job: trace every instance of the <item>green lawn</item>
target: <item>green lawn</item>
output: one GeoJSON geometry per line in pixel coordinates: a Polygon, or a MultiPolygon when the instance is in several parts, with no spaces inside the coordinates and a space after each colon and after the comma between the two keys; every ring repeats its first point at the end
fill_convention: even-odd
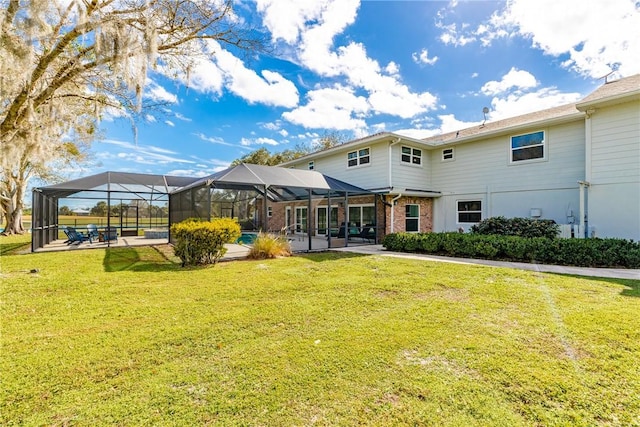
{"type": "MultiPolygon", "coordinates": [[[[580,278],[505,269],[338,253],[308,255],[265,261],[224,262],[210,268],[182,269],[165,246],[16,255],[0,247],[2,329],[0,416],[1,425],[112,425],[333,426],[337,425],[530,426],[640,426],[640,281],[580,278]]],[[[0,246],[16,244],[12,239],[0,237],[0,246]]]]}

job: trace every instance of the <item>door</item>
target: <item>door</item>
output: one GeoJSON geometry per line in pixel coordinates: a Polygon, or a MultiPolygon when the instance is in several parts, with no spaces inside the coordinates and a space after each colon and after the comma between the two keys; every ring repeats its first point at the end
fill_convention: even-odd
{"type": "Polygon", "coordinates": [[[307,207],[295,207],[295,231],[300,232],[307,233],[307,207]]]}

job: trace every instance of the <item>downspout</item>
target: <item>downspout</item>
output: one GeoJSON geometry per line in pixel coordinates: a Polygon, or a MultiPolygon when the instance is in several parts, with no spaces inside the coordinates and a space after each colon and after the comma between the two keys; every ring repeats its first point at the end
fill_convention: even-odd
{"type": "Polygon", "coordinates": [[[582,237],[587,238],[588,236],[588,232],[587,228],[588,224],[588,219],[587,217],[588,213],[585,206],[585,194],[586,190],[590,185],[590,183],[585,181],[578,181],[580,188],[579,200],[580,220],[580,226],[583,231],[582,237]]]}
{"type": "Polygon", "coordinates": [[[395,202],[402,197],[402,193],[399,193],[398,195],[391,200],[391,213],[390,217],[391,221],[390,228],[390,233],[393,233],[394,231],[394,218],[395,202]]]}

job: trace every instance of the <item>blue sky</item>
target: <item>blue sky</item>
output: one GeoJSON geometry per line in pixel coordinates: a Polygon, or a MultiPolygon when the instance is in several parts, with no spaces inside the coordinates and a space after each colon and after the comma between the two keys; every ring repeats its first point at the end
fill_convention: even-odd
{"type": "Polygon", "coordinates": [[[83,176],[108,170],[177,175],[204,176],[225,168],[235,159],[263,146],[274,152],[313,142],[327,132],[337,131],[348,140],[387,130],[419,139],[483,122],[483,107],[489,107],[488,120],[496,120],[577,101],[603,83],[601,77],[614,70],[614,76],[629,76],[640,72],[640,1],[628,0],[392,1],[324,0],[258,0],[236,2],[236,17],[260,29],[269,38],[270,55],[240,55],[214,43],[206,47],[218,52],[212,60],[201,60],[188,79],[171,80],[160,71],[149,75],[145,95],[147,99],[168,101],[166,108],[147,112],[135,135],[127,118],[107,117],[102,123],[102,137],[92,145],[90,163],[80,170],[69,171],[69,177],[83,176]]]}

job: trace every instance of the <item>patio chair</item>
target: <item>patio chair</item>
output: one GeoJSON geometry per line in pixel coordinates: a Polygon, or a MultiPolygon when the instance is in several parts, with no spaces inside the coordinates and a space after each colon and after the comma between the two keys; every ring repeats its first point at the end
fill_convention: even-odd
{"type": "Polygon", "coordinates": [[[93,240],[93,239],[97,239],[99,238],[99,234],[97,226],[94,224],[88,224],[87,227],[87,236],[91,244],[93,240]]]}
{"type": "Polygon", "coordinates": [[[80,244],[85,241],[90,239],[82,233],[77,231],[75,228],[71,227],[65,227],[67,228],[63,230],[68,239],[64,242],[68,245],[75,244],[75,243],[80,244]]]}
{"type": "Polygon", "coordinates": [[[375,225],[373,224],[367,224],[361,229],[359,236],[364,240],[362,241],[367,240],[368,242],[375,241],[376,237],[376,232],[375,225]]]}
{"type": "Polygon", "coordinates": [[[103,234],[103,240],[104,242],[116,240],[117,242],[118,237],[117,232],[117,228],[112,226],[107,226],[109,227],[105,227],[103,234]]]}

